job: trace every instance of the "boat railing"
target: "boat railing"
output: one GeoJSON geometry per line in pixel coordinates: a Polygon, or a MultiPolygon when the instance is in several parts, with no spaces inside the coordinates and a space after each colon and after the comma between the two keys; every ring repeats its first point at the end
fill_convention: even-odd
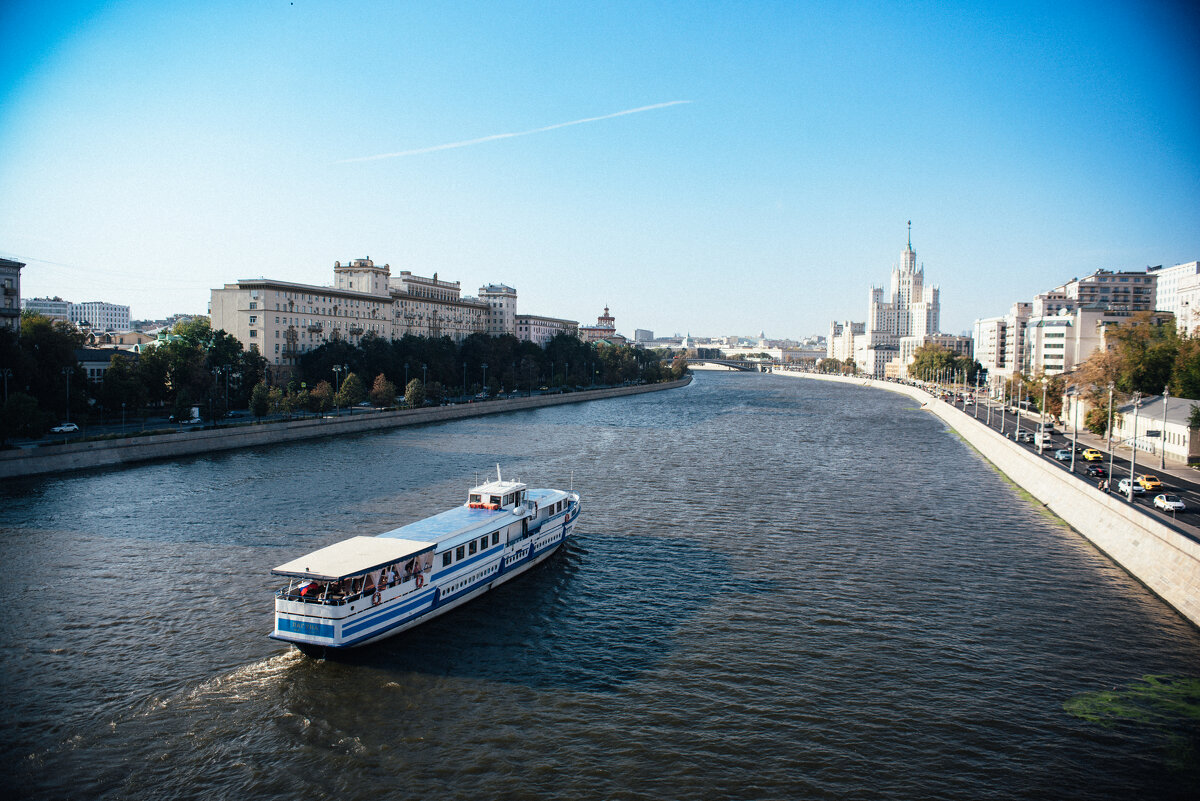
{"type": "MultiPolygon", "coordinates": [[[[335,606],[353,602],[362,599],[371,599],[375,591],[375,587],[368,587],[361,590],[349,593],[331,593],[301,594],[301,587],[282,588],[276,592],[276,597],[287,601],[335,606]]],[[[424,586],[426,582],[421,574],[413,574],[405,578],[400,578],[395,583],[382,585],[381,591],[397,587],[401,588],[401,593],[390,597],[402,597],[424,586]],[[417,578],[421,578],[420,584],[417,578]]]]}

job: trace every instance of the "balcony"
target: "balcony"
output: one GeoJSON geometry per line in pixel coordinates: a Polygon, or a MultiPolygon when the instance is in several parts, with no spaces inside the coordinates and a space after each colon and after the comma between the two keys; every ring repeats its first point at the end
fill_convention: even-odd
{"type": "Polygon", "coordinates": [[[308,331],[314,333],[321,333],[323,330],[323,323],[316,323],[310,324],[307,328],[308,331]]]}
{"type": "Polygon", "coordinates": [[[358,336],[363,334],[364,330],[363,326],[359,325],[351,325],[348,330],[348,333],[353,336],[358,336]]]}

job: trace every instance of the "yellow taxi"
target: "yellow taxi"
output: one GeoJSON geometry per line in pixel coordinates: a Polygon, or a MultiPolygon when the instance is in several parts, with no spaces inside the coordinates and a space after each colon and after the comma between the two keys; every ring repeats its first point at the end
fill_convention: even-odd
{"type": "Polygon", "coordinates": [[[1147,474],[1137,476],[1137,483],[1146,490],[1157,490],[1163,488],[1163,484],[1156,476],[1147,474]]]}
{"type": "Polygon", "coordinates": [[[1103,461],[1104,457],[1103,453],[1096,449],[1092,448],[1086,448],[1082,454],[1082,458],[1086,461],[1103,461]]]}

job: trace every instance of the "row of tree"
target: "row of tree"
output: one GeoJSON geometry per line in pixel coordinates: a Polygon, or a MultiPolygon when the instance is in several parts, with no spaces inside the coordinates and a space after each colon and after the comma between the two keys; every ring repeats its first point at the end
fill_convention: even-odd
{"type": "Polygon", "coordinates": [[[20,336],[0,328],[0,375],[5,380],[0,439],[40,436],[58,421],[112,421],[164,409],[186,418],[197,406],[205,420],[221,419],[232,409],[249,409],[260,416],[275,412],[324,411],[337,406],[350,406],[368,399],[378,406],[394,406],[401,386],[407,403],[417,406],[486,390],[490,394],[548,387],[574,387],[639,380],[654,382],[682,376],[687,367],[683,359],[664,363],[665,353],[582,341],[562,333],[543,347],[508,336],[492,337],[476,333],[459,344],[447,337],[433,339],[411,336],[392,341],[368,334],[357,347],[339,340],[302,355],[285,386],[260,354],[245,350],[233,336],[211,327],[207,317],[179,323],[162,342],[135,355],[116,351],[101,381],[89,381],[76,352],[84,346],[84,335],[68,323],[28,313],[22,315],[20,336]]]}

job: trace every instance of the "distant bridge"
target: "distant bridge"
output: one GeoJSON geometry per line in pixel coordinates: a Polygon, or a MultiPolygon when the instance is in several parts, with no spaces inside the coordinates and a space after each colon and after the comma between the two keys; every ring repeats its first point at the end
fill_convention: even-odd
{"type": "Polygon", "coordinates": [[[762,363],[740,360],[705,358],[689,358],[685,361],[690,365],[704,370],[704,365],[718,366],[739,371],[761,371],[765,368],[769,369],[771,365],[770,361],[762,363]]]}

